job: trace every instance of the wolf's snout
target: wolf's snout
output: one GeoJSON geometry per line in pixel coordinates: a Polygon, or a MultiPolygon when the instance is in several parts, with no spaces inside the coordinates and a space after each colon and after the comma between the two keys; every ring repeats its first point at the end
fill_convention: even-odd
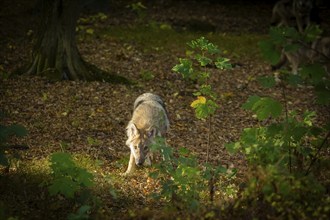
{"type": "Polygon", "coordinates": [[[143,165],[144,161],[142,160],[138,160],[137,162],[136,160],[136,165],[141,166],[143,165]]]}

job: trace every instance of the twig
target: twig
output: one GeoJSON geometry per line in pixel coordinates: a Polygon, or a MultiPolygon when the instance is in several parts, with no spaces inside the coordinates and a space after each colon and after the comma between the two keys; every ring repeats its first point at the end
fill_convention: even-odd
{"type": "Polygon", "coordinates": [[[210,116],[209,119],[208,127],[208,131],[207,146],[207,152],[206,159],[206,163],[208,163],[209,159],[210,147],[210,143],[211,129],[212,129],[211,124],[212,120],[212,116],[210,116]]]}
{"type": "Polygon", "coordinates": [[[308,175],[310,171],[312,166],[313,166],[316,161],[321,150],[327,141],[327,139],[328,139],[330,135],[330,131],[329,130],[326,136],[320,145],[317,152],[316,153],[311,161],[309,166],[305,174],[306,177],[308,175]]]}
{"type": "MultiPolygon", "coordinates": [[[[285,132],[287,132],[288,126],[288,113],[287,98],[285,92],[285,90],[284,85],[281,86],[282,90],[282,95],[284,99],[285,115],[286,121],[285,128],[285,132]]],[[[292,173],[292,160],[291,143],[289,138],[288,142],[289,154],[289,172],[292,173]]]]}

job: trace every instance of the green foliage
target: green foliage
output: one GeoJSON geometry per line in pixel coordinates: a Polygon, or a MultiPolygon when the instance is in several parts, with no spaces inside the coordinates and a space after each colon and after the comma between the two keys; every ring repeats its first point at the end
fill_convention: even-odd
{"type": "Polygon", "coordinates": [[[241,107],[246,110],[252,110],[256,115],[259,120],[263,120],[268,118],[269,117],[277,118],[281,115],[283,107],[282,106],[279,102],[273,99],[268,97],[250,96],[246,103],[241,107]]]}
{"type": "MultiPolygon", "coordinates": [[[[151,147],[151,152],[158,152],[162,155],[163,159],[159,164],[155,165],[156,170],[148,175],[152,178],[160,180],[160,184],[162,185],[161,191],[154,194],[154,198],[161,198],[167,201],[169,201],[182,208],[187,208],[191,211],[198,212],[199,210],[203,195],[208,192],[209,188],[208,182],[212,179],[213,182],[218,182],[221,176],[227,178],[227,180],[234,177],[235,173],[228,175],[227,169],[220,165],[216,167],[209,164],[206,164],[202,166],[198,163],[196,156],[192,154],[187,148],[181,148],[174,152],[173,148],[166,145],[163,138],[157,138],[155,142],[151,147]]],[[[225,185],[223,184],[220,189],[229,193],[229,190],[225,191],[225,185]]]]}
{"type": "MultiPolygon", "coordinates": [[[[322,32],[317,25],[308,27],[303,34],[299,33],[296,29],[287,27],[275,28],[271,28],[269,32],[269,38],[260,42],[259,45],[261,52],[266,61],[275,66],[279,61],[282,53],[285,52],[295,53],[302,48],[305,50],[312,50],[312,42],[318,38],[322,32]]],[[[323,65],[316,63],[322,61],[312,61],[301,65],[297,75],[292,75],[289,70],[281,70],[280,73],[281,79],[290,84],[295,86],[302,84],[312,85],[315,89],[315,93],[317,96],[317,102],[326,105],[330,104],[330,91],[329,87],[330,81],[329,77],[323,65]]],[[[262,84],[269,87],[274,86],[274,80],[270,82],[270,77],[267,79],[261,79],[262,84]]],[[[319,53],[322,51],[313,51],[313,53],[319,53]]]]}
{"type": "Polygon", "coordinates": [[[176,65],[171,69],[175,72],[177,72],[181,74],[184,79],[188,79],[195,80],[197,79],[198,75],[195,74],[193,69],[192,64],[193,64],[191,60],[183,58],[179,58],[179,63],[181,63],[176,65]]]}
{"type": "Polygon", "coordinates": [[[91,207],[87,205],[84,205],[82,206],[78,209],[76,213],[72,213],[68,216],[68,220],[85,220],[89,219],[89,214],[88,212],[90,211],[91,207]]]}
{"type": "MultiPolygon", "coordinates": [[[[263,122],[253,128],[244,128],[239,140],[225,145],[228,151],[232,153],[239,152],[245,155],[249,166],[249,179],[246,187],[243,192],[241,201],[254,201],[251,206],[266,206],[280,218],[303,219],[317,218],[326,219],[330,211],[330,203],[323,184],[318,179],[317,174],[328,171],[322,167],[313,169],[316,160],[329,161],[321,152],[325,147],[330,135],[329,128],[315,125],[316,112],[306,110],[303,114],[288,110],[285,92],[285,87],[282,87],[283,95],[281,103],[269,97],[250,96],[242,108],[253,112],[258,120],[263,122]]],[[[267,61],[274,63],[278,57],[278,52],[282,50],[289,51],[295,51],[301,47],[301,42],[307,43],[313,41],[320,32],[318,28],[309,28],[304,34],[300,34],[292,28],[276,28],[269,31],[270,38],[260,43],[259,46],[267,61]],[[279,48],[279,51],[273,50],[279,48]]],[[[315,86],[316,91],[320,88],[327,90],[324,85],[328,85],[323,67],[317,64],[303,66],[297,75],[293,75],[286,71],[281,72],[282,86],[286,83],[296,85],[303,82],[315,86]]],[[[271,77],[263,77],[258,80],[263,87],[272,88],[277,84],[271,77]]]]}
{"type": "MultiPolygon", "coordinates": [[[[209,158],[210,144],[208,138],[206,164],[202,166],[198,166],[196,158],[189,153],[186,149],[181,149],[178,153],[178,158],[173,157],[173,153],[163,158],[167,157],[171,164],[162,163],[159,168],[155,176],[162,174],[163,179],[161,180],[163,186],[161,195],[172,200],[175,198],[187,205],[192,210],[198,210],[201,194],[208,191],[210,201],[213,201],[215,184],[219,181],[220,177],[225,177],[231,179],[227,175],[225,168],[221,166],[215,167],[207,163],[209,158]]],[[[198,119],[209,119],[209,133],[211,133],[211,117],[219,107],[217,103],[217,94],[212,90],[212,86],[208,83],[211,73],[207,71],[209,67],[215,67],[222,70],[232,68],[228,58],[221,57],[221,52],[216,45],[210,42],[202,36],[198,40],[193,40],[186,44],[191,48],[186,53],[187,58],[179,58],[179,63],[172,68],[173,71],[181,74],[184,79],[200,84],[199,89],[193,93],[198,98],[191,103],[191,107],[195,109],[195,114],[198,119]]],[[[220,186],[222,193],[226,193],[231,195],[237,192],[230,187],[220,186]]],[[[172,152],[166,148],[161,148],[161,152],[172,152]]]]}
{"type": "Polygon", "coordinates": [[[48,187],[49,192],[51,195],[60,194],[64,195],[67,198],[73,198],[76,192],[83,188],[89,187],[93,185],[93,175],[87,171],[83,168],[77,166],[74,162],[70,154],[61,152],[58,152],[51,155],[51,164],[50,166],[52,170],[53,179],[51,183],[48,187]]]}
{"type": "Polygon", "coordinates": [[[273,88],[276,84],[275,78],[273,76],[269,77],[270,76],[265,76],[263,77],[258,77],[258,79],[257,79],[260,85],[261,85],[266,88],[273,88]]]}
{"type": "Polygon", "coordinates": [[[204,119],[211,115],[213,115],[219,106],[215,103],[217,98],[211,87],[208,83],[208,79],[210,78],[210,72],[207,71],[207,66],[213,65],[217,68],[222,70],[231,68],[231,64],[229,63],[229,59],[219,56],[221,52],[218,47],[203,37],[198,38],[200,39],[194,40],[186,44],[193,50],[187,53],[187,58],[179,58],[179,64],[175,65],[172,69],[173,71],[181,74],[184,79],[192,81],[201,83],[200,89],[193,94],[198,98],[190,104],[195,110],[196,117],[199,119],[204,119]]]}
{"type": "MultiPolygon", "coordinates": [[[[252,175],[244,192],[244,198],[255,198],[263,194],[263,202],[267,203],[279,213],[284,212],[288,214],[293,211],[295,216],[303,217],[301,214],[311,215],[310,210],[322,204],[318,199],[323,198],[325,187],[312,176],[309,172],[314,160],[322,146],[321,144],[324,140],[323,134],[327,131],[326,128],[317,127],[313,123],[315,112],[306,111],[301,119],[299,115],[294,112],[289,112],[288,117],[266,126],[260,126],[252,128],[245,128],[242,133],[238,142],[225,144],[229,152],[239,152],[244,154],[249,164],[250,171],[252,175]],[[296,207],[292,210],[286,209],[288,205],[296,207]]],[[[265,111],[267,110],[270,115],[272,113],[269,103],[263,103],[265,111]]],[[[257,117],[260,121],[264,118],[257,117]]]]}
{"type": "Polygon", "coordinates": [[[196,100],[191,103],[191,108],[192,106],[195,110],[195,114],[198,119],[202,119],[206,118],[210,115],[213,115],[218,107],[218,106],[212,99],[206,100],[207,99],[203,96],[198,96],[197,100],[196,100]]]}
{"type": "MultiPolygon", "coordinates": [[[[17,137],[22,137],[26,135],[27,135],[27,130],[22,125],[16,124],[8,125],[8,126],[0,124],[0,165],[7,166],[7,167],[10,165],[8,155],[7,157],[6,152],[10,147],[7,142],[8,142],[10,138],[14,136],[17,137]]],[[[19,155],[14,156],[17,158],[18,156],[19,155]]]]}
{"type": "Polygon", "coordinates": [[[145,19],[146,15],[146,11],[147,7],[140,2],[135,2],[137,3],[132,3],[129,5],[127,5],[127,8],[130,8],[133,12],[137,14],[138,18],[139,21],[141,22],[145,19]]]}

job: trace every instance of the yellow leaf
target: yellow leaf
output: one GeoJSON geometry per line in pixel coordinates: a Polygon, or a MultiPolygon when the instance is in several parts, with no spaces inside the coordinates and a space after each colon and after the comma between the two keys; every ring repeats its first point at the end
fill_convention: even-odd
{"type": "Polygon", "coordinates": [[[92,34],[90,35],[94,34],[94,29],[90,28],[89,28],[85,30],[87,31],[85,32],[88,34],[92,34]]]}
{"type": "Polygon", "coordinates": [[[206,102],[206,98],[203,96],[198,96],[196,100],[191,103],[191,107],[195,108],[197,105],[201,104],[205,104],[206,102]]]}

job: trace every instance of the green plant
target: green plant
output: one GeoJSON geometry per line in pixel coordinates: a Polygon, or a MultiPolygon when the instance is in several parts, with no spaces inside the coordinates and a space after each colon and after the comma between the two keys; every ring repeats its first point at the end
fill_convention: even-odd
{"type": "Polygon", "coordinates": [[[210,42],[203,37],[198,38],[200,39],[194,40],[187,44],[191,50],[187,51],[187,58],[179,58],[179,63],[172,68],[173,71],[181,74],[184,79],[200,84],[199,89],[193,93],[198,98],[191,103],[191,107],[194,108],[196,117],[202,120],[208,119],[208,127],[207,150],[206,162],[204,166],[204,180],[208,180],[210,202],[214,200],[214,185],[219,178],[220,171],[226,170],[221,167],[219,168],[215,168],[209,164],[209,158],[211,146],[210,145],[210,135],[212,131],[212,118],[219,106],[217,103],[218,96],[213,90],[209,82],[212,73],[207,70],[211,65],[222,70],[231,68],[231,64],[229,63],[229,59],[221,56],[221,52],[216,45],[210,42]]]}
{"type": "Polygon", "coordinates": [[[179,63],[172,68],[173,71],[181,74],[184,79],[195,82],[201,84],[198,90],[194,94],[198,98],[191,103],[191,107],[195,109],[195,114],[198,119],[206,120],[204,119],[209,118],[209,133],[207,149],[207,155],[206,162],[208,162],[210,145],[209,147],[211,129],[211,125],[212,117],[215,113],[218,107],[217,100],[217,94],[212,90],[212,86],[208,83],[211,73],[207,71],[209,66],[213,65],[217,68],[222,70],[231,68],[231,64],[229,63],[229,59],[225,58],[221,56],[221,52],[218,47],[203,37],[193,40],[187,44],[192,50],[187,52],[187,58],[180,58],[179,63]]]}
{"type": "Polygon", "coordinates": [[[153,72],[152,71],[144,70],[142,71],[141,71],[140,75],[142,79],[142,80],[146,81],[150,81],[151,80],[155,78],[153,77],[155,77],[153,72]]]}
{"type": "Polygon", "coordinates": [[[16,154],[10,156],[8,155],[8,151],[13,148],[19,148],[23,147],[26,148],[23,146],[11,145],[7,144],[11,137],[15,136],[18,137],[22,137],[26,135],[27,135],[27,130],[23,126],[18,124],[6,125],[1,125],[0,123],[0,165],[5,166],[9,168],[11,159],[18,159],[20,155],[16,154]],[[13,156],[15,157],[10,157],[13,156]]]}
{"type": "MultiPolygon", "coordinates": [[[[181,208],[187,208],[191,211],[196,212],[200,211],[200,204],[203,200],[205,194],[209,193],[210,199],[212,201],[215,191],[214,186],[219,178],[224,176],[227,180],[234,177],[236,173],[229,173],[227,169],[220,165],[218,166],[213,166],[210,164],[200,165],[195,155],[186,148],[181,148],[176,150],[166,145],[164,138],[156,138],[155,142],[151,147],[151,151],[155,153],[160,153],[163,159],[162,161],[155,165],[156,170],[150,173],[150,177],[159,180],[162,187],[160,191],[152,195],[158,199],[162,198],[166,201],[170,201],[175,206],[181,208]]],[[[226,188],[226,185],[218,182],[219,188],[222,190],[226,188]]]]}
{"type": "MultiPolygon", "coordinates": [[[[317,161],[329,161],[325,152],[330,134],[329,125],[321,126],[314,123],[316,112],[306,110],[302,115],[288,108],[286,84],[297,85],[292,79],[299,79],[294,81],[314,85],[317,90],[317,86],[328,85],[327,79],[315,79],[321,75],[320,71],[324,70],[305,65],[297,75],[291,75],[287,70],[282,70],[281,83],[282,97],[281,102],[269,97],[250,96],[243,105],[243,109],[251,111],[255,114],[256,119],[260,122],[258,126],[250,128],[244,128],[240,138],[237,142],[226,144],[228,151],[244,153],[249,166],[248,183],[243,193],[243,199],[254,200],[254,206],[266,205],[281,218],[298,218],[302,219],[311,218],[325,219],[330,210],[330,204],[326,194],[324,185],[318,180],[320,172],[328,173],[327,169],[320,167],[313,167],[317,161]],[[307,68],[312,68],[316,76],[306,75],[307,68]]],[[[271,38],[266,41],[260,43],[261,50],[267,60],[276,62],[278,54],[271,49],[281,45],[281,51],[284,48],[296,50],[304,38],[308,42],[313,34],[300,34],[290,28],[283,29],[271,29],[271,38]]],[[[265,88],[271,88],[277,85],[275,80],[271,77],[263,77],[258,80],[265,88]]]]}
{"type": "Polygon", "coordinates": [[[127,5],[127,8],[130,8],[133,12],[137,14],[139,22],[141,22],[145,19],[146,15],[146,11],[147,7],[140,2],[135,2],[137,3],[133,3],[129,5],[127,5]]]}
{"type": "Polygon", "coordinates": [[[90,211],[91,207],[87,205],[84,205],[82,206],[78,209],[76,213],[73,213],[69,214],[68,219],[69,220],[86,220],[91,218],[89,218],[89,214],[88,212],[90,211]]]}
{"type": "Polygon", "coordinates": [[[51,160],[50,158],[52,174],[53,178],[48,188],[50,195],[61,194],[67,198],[74,198],[75,193],[76,193],[82,189],[87,189],[87,187],[93,186],[93,175],[83,168],[77,166],[74,162],[71,155],[67,153],[62,152],[58,152],[51,155],[51,160]]]}
{"type": "MultiPolygon", "coordinates": [[[[308,53],[314,53],[314,56],[320,56],[319,60],[310,61],[305,58],[305,63],[301,64],[297,74],[293,74],[286,68],[280,70],[280,79],[289,85],[296,86],[300,84],[310,85],[314,87],[315,94],[316,94],[318,103],[327,105],[330,104],[330,83],[329,76],[322,64],[325,62],[330,62],[330,57],[326,57],[327,55],[323,54],[315,48],[312,47],[313,42],[321,37],[322,30],[315,26],[308,27],[305,32],[301,34],[296,29],[287,27],[277,28],[271,28],[269,32],[269,38],[258,43],[262,54],[265,60],[273,65],[277,64],[280,60],[282,53],[286,52],[293,53],[297,52],[300,48],[304,48],[304,50],[308,50],[308,53]]],[[[268,84],[271,88],[275,83],[273,77],[268,76],[260,79],[261,83],[268,84]]],[[[298,56],[304,56],[298,53],[298,56]]]]}

